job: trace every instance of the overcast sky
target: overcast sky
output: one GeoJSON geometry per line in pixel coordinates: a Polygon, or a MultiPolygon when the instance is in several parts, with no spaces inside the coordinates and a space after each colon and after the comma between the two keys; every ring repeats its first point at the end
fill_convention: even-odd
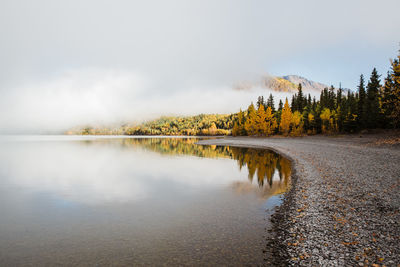
{"type": "Polygon", "coordinates": [[[381,74],[389,70],[389,59],[395,57],[399,48],[400,0],[370,1],[319,1],[261,1],[241,0],[158,1],[44,0],[0,0],[0,128],[0,132],[25,132],[43,130],[60,130],[83,123],[107,123],[125,120],[133,121],[165,114],[187,114],[219,112],[233,112],[248,105],[262,91],[240,92],[231,89],[234,84],[241,81],[256,80],[265,73],[274,75],[297,74],[316,81],[337,86],[341,82],[343,87],[355,88],[360,73],[368,75],[375,66],[381,74]]]}

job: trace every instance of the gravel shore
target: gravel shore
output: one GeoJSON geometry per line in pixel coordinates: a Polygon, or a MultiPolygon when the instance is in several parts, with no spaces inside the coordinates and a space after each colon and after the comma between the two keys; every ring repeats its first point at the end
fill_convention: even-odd
{"type": "Polygon", "coordinates": [[[266,249],[266,265],[335,266],[400,266],[400,140],[399,136],[365,135],[329,136],[314,136],[291,138],[269,138],[233,137],[218,139],[202,140],[198,144],[206,144],[267,148],[272,149],[293,160],[292,188],[284,195],[284,201],[271,218],[272,224],[266,249]]]}

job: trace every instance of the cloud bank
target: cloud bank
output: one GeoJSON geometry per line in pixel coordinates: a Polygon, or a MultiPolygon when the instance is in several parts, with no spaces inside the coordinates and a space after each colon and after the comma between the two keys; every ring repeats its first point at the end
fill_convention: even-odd
{"type": "Polygon", "coordinates": [[[348,1],[342,0],[331,2],[312,0],[300,1],[222,0],[218,1],[206,0],[160,0],[138,1],[116,0],[55,1],[49,0],[2,0],[0,4],[0,126],[1,132],[32,131],[39,129],[58,130],[87,121],[98,121],[135,120],[139,117],[150,117],[167,113],[184,114],[219,112],[233,112],[256,98],[255,91],[247,94],[230,90],[233,84],[245,80],[253,80],[267,72],[274,75],[297,74],[319,82],[353,88],[360,73],[369,74],[375,65],[382,74],[387,70],[389,58],[394,56],[398,47],[398,31],[400,2],[396,0],[372,1],[348,1]]]}

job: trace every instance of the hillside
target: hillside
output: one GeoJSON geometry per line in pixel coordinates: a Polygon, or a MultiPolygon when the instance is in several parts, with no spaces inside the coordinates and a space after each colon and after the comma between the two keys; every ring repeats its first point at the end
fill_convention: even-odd
{"type": "Polygon", "coordinates": [[[301,84],[304,92],[313,94],[321,92],[324,88],[328,88],[328,86],[324,84],[310,80],[306,78],[297,75],[275,76],[265,75],[257,82],[243,81],[236,84],[234,87],[237,90],[249,90],[252,88],[259,87],[269,89],[273,91],[280,92],[294,93],[297,92],[299,83],[301,84]]]}
{"type": "Polygon", "coordinates": [[[271,90],[279,92],[296,92],[299,84],[301,84],[304,91],[310,93],[318,93],[325,88],[328,87],[327,85],[317,82],[308,79],[297,75],[287,75],[282,77],[274,76],[264,76],[262,82],[262,86],[271,90]]]}

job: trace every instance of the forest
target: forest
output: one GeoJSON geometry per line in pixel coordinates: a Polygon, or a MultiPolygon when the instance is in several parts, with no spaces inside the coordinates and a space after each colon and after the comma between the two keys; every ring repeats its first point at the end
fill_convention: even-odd
{"type": "Polygon", "coordinates": [[[164,117],[135,125],[126,124],[116,128],[98,127],[87,126],[69,130],[66,134],[95,134],[140,135],[169,135],[206,136],[222,135],[245,136],[266,136],[275,135],[294,136],[320,134],[352,133],[367,129],[383,128],[387,129],[400,128],[400,53],[397,58],[391,61],[390,71],[388,71],[386,77],[382,79],[374,67],[368,80],[361,74],[357,91],[346,89],[330,87],[321,91],[319,99],[304,94],[300,83],[296,92],[289,101],[286,97],[284,104],[281,99],[276,108],[274,97],[271,93],[267,99],[262,96],[258,97],[255,106],[252,102],[247,109],[234,114],[202,114],[194,116],[164,117]]]}
{"type": "Polygon", "coordinates": [[[391,67],[382,83],[380,76],[374,67],[368,81],[361,75],[356,93],[349,90],[337,89],[332,86],[321,91],[319,100],[303,93],[301,84],[298,85],[298,92],[291,97],[290,105],[287,97],[284,104],[281,99],[276,110],[274,103],[274,98],[271,93],[266,101],[263,96],[258,97],[256,104],[251,103],[246,111],[239,110],[232,131],[232,136],[250,135],[266,136],[277,134],[297,136],[305,134],[318,134],[351,133],[366,129],[387,128],[399,128],[400,123],[400,54],[396,59],[391,61],[391,67]]]}

